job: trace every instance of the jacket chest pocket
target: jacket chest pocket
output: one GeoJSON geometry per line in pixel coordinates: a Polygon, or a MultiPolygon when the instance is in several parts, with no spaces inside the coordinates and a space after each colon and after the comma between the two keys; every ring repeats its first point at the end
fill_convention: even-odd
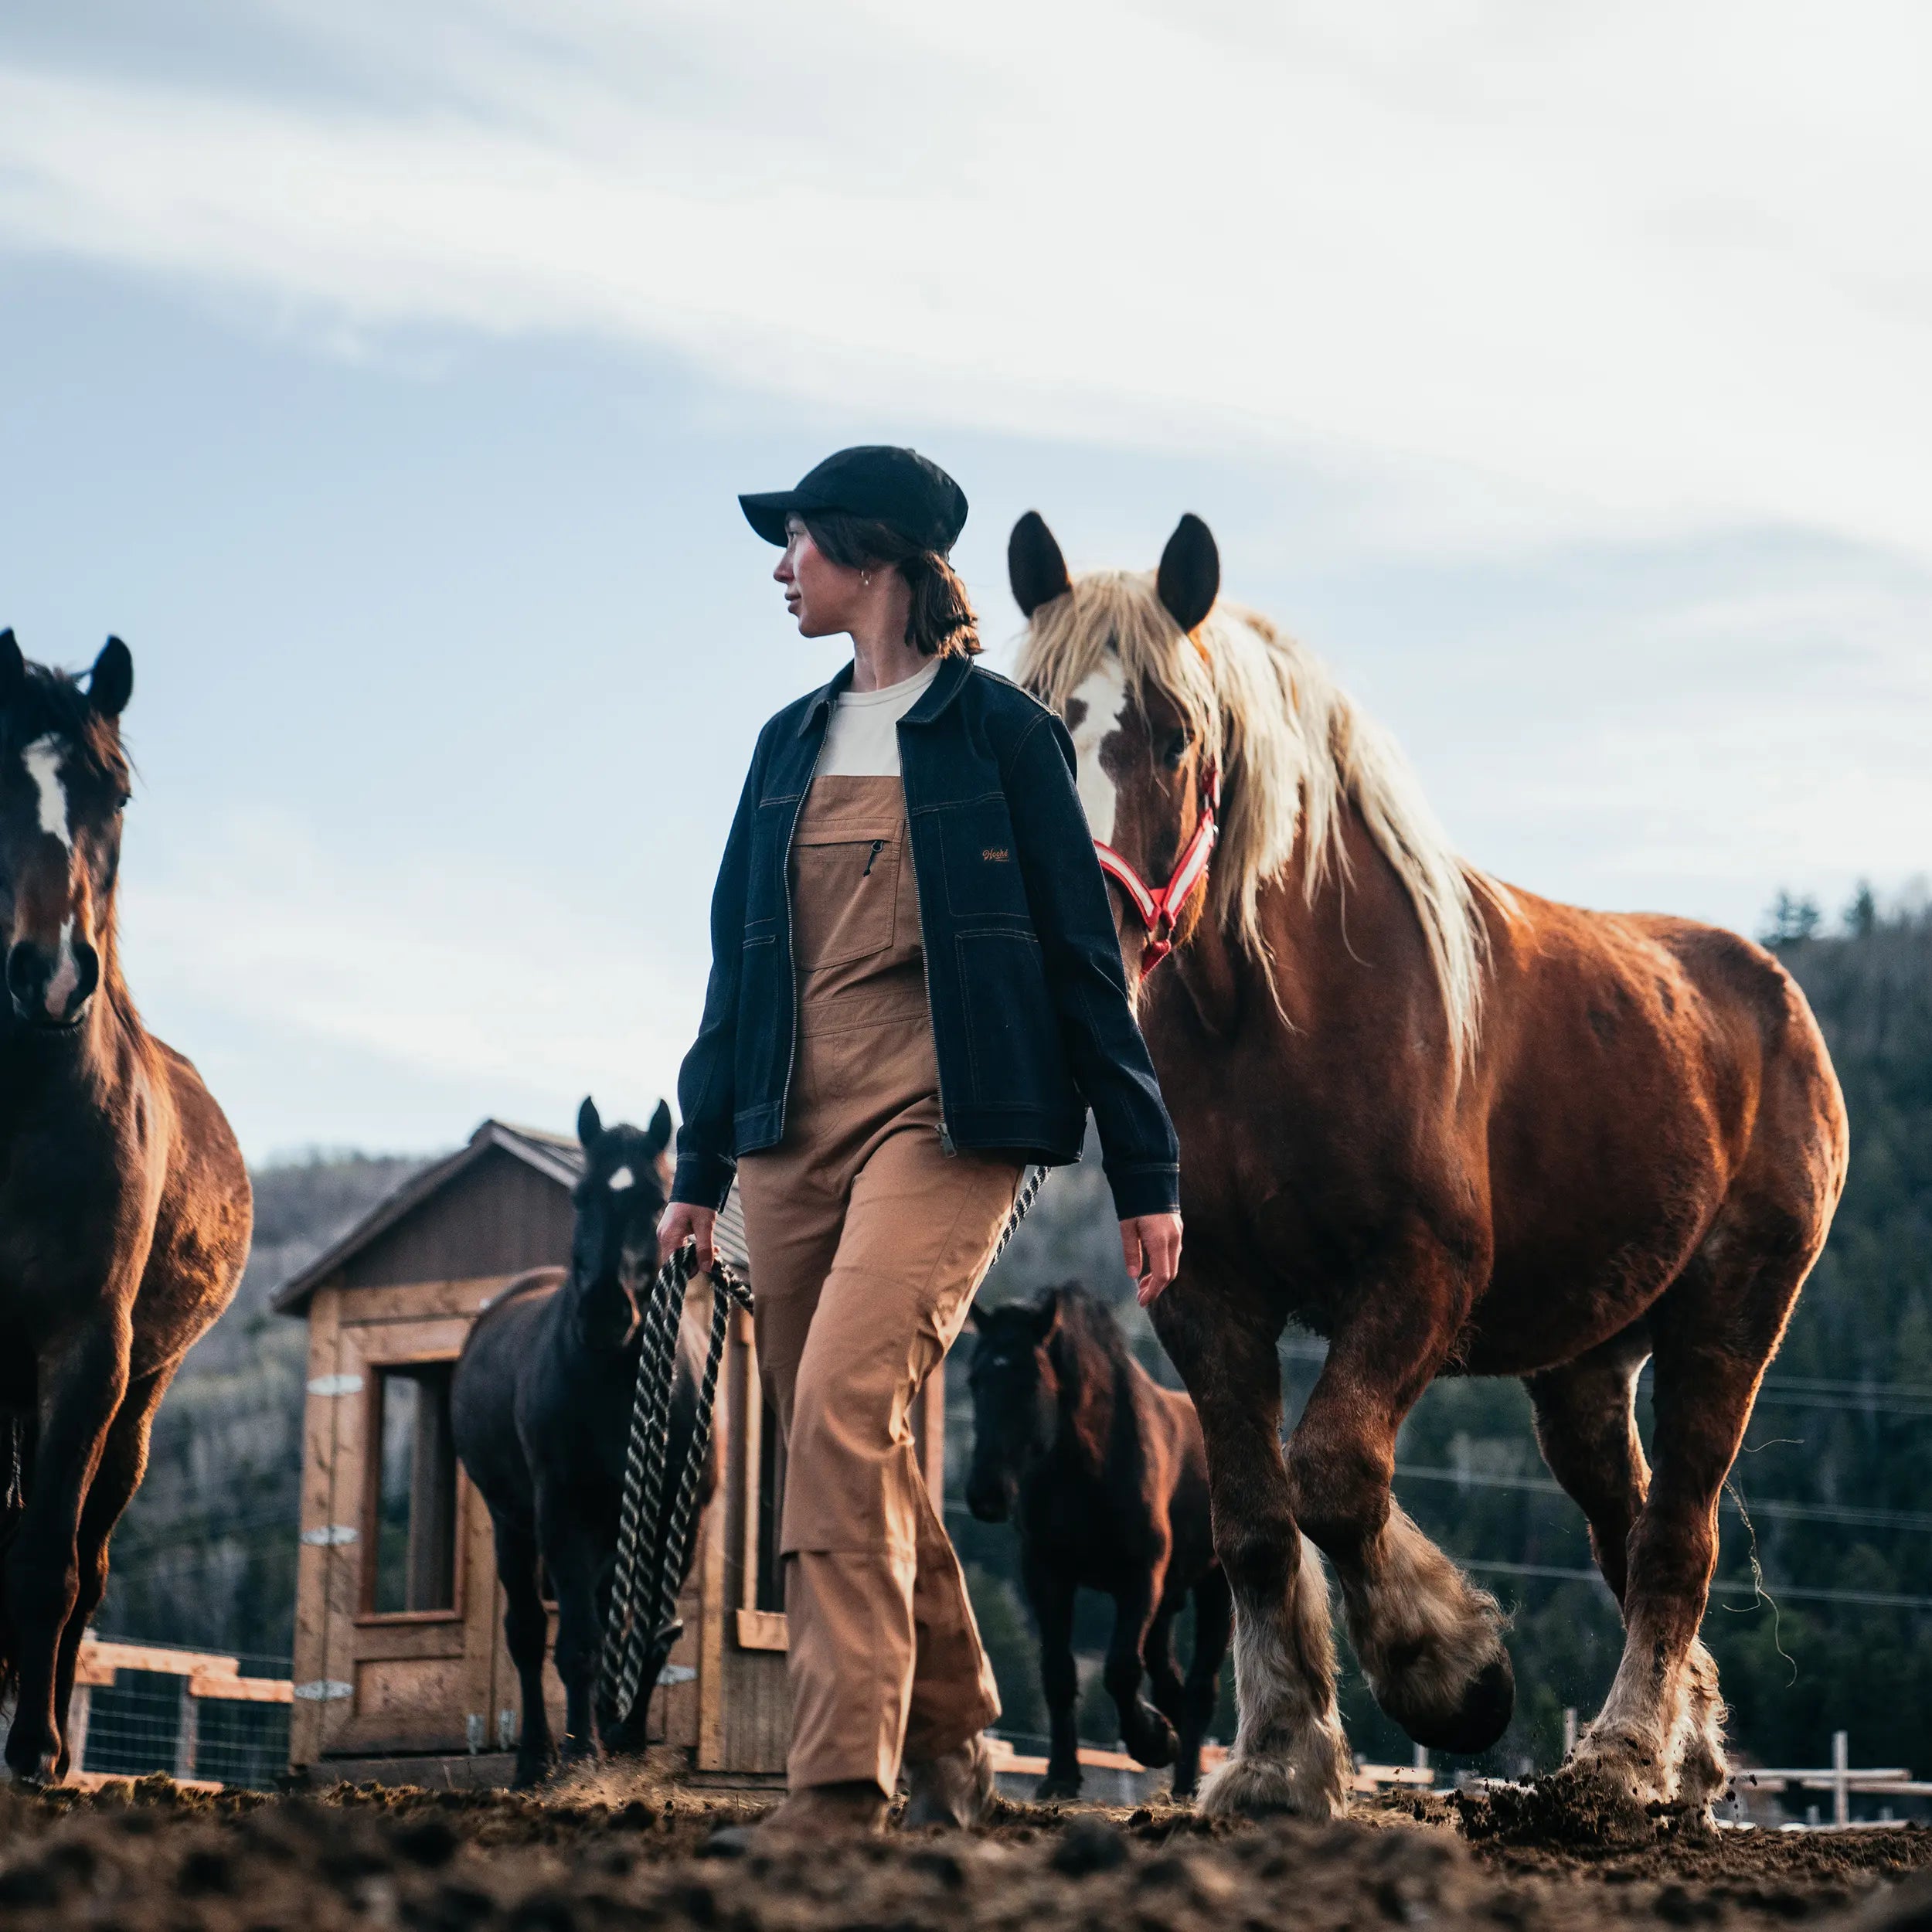
{"type": "Polygon", "coordinates": [[[987,798],[942,808],[938,815],[939,838],[950,910],[960,917],[1025,917],[1028,911],[1024,883],[1017,860],[1011,818],[1005,800],[987,798]]]}
{"type": "Polygon", "coordinates": [[[890,950],[897,937],[896,905],[903,857],[901,838],[896,828],[863,835],[842,828],[838,832],[801,832],[794,842],[791,861],[793,957],[799,968],[811,970],[855,961],[890,950]]]}

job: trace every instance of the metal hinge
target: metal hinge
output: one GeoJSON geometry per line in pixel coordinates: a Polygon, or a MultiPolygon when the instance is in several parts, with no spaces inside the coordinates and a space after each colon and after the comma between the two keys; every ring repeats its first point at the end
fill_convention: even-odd
{"type": "Polygon", "coordinates": [[[359,1541],[359,1532],[354,1526],[344,1525],[327,1525],[302,1532],[301,1537],[301,1544],[311,1546],[328,1547],[354,1544],[359,1541]]]}
{"type": "Polygon", "coordinates": [[[302,1701],[327,1702],[347,1699],[353,1696],[354,1686],[351,1682],[325,1679],[305,1682],[293,1685],[292,1696],[302,1701]]]}
{"type": "Polygon", "coordinates": [[[307,1392],[313,1396],[337,1396],[360,1393],[364,1385],[362,1376],[351,1373],[342,1373],[311,1378],[306,1384],[307,1392]]]}

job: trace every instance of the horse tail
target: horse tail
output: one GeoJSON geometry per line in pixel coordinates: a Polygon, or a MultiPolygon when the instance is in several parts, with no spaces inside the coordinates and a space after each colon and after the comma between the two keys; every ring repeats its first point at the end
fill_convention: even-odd
{"type": "MultiPolygon", "coordinates": [[[[32,1451],[29,1415],[19,1410],[0,1409],[0,1565],[3,1565],[25,1514],[32,1451]]],[[[0,1704],[9,1700],[17,1687],[18,1659],[15,1638],[6,1608],[6,1591],[0,1587],[0,1704]]]]}

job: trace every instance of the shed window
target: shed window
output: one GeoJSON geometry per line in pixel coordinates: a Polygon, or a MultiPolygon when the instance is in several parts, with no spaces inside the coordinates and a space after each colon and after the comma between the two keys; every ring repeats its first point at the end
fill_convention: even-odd
{"type": "Polygon", "coordinates": [[[435,1362],[381,1369],[375,1374],[371,1436],[378,1451],[372,1490],[372,1562],[366,1609],[378,1614],[449,1611],[455,1607],[456,1464],[450,1419],[451,1363],[435,1362]]]}

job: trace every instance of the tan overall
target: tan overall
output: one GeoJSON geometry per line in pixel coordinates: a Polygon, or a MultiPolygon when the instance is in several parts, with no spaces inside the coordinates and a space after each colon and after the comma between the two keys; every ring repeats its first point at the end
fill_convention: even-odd
{"type": "Polygon", "coordinates": [[[1015,1199],[1020,1168],[995,1156],[942,1151],[937,1080],[901,780],[895,777],[819,777],[807,796],[794,837],[791,893],[799,1019],[784,1140],[740,1162],[740,1182],[755,1291],[759,1367],[787,1438],[787,1472],[781,1528],[793,1711],[787,1778],[791,1789],[869,1779],[890,1794],[902,1761],[941,1757],[993,1721],[1000,1709],[957,1561],[918,1466],[910,1417],[914,1396],[954,1342],[1015,1199]]]}

